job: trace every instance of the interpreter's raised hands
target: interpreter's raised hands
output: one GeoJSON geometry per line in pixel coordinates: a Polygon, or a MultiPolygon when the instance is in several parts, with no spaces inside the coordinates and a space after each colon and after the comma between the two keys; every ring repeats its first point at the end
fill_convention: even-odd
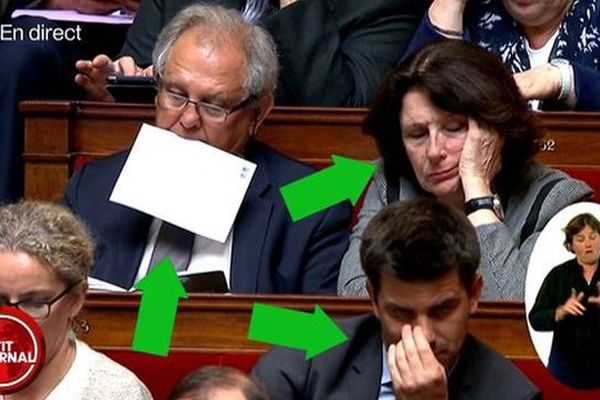
{"type": "Polygon", "coordinates": [[[474,118],[469,118],[468,123],[468,130],[459,163],[459,171],[466,201],[478,197],[488,196],[492,194],[491,185],[493,179],[500,170],[501,164],[501,152],[503,141],[500,137],[497,132],[480,124],[474,118]]]}
{"type": "Polygon", "coordinates": [[[93,60],[80,60],[76,62],[75,66],[78,72],[75,77],[75,82],[86,91],[90,100],[103,101],[115,101],[106,88],[107,76],[115,74],[129,76],[153,76],[153,66],[143,69],[138,66],[132,58],[128,56],[122,57],[114,61],[104,54],[96,56],[93,60]]]}
{"type": "Polygon", "coordinates": [[[549,100],[558,98],[561,88],[561,77],[559,68],[548,63],[536,67],[520,73],[512,74],[522,96],[526,100],[549,100]]]}
{"type": "Polygon", "coordinates": [[[596,287],[598,295],[588,297],[588,304],[592,304],[596,306],[600,307],[600,283],[599,281],[596,285],[596,287]]]}
{"type": "Polygon", "coordinates": [[[399,400],[444,400],[448,398],[446,373],[443,365],[438,362],[420,326],[413,327],[405,324],[402,328],[402,339],[396,344],[391,344],[388,349],[387,360],[395,396],[399,400]]]}
{"type": "Polygon", "coordinates": [[[587,308],[580,303],[584,296],[583,292],[578,293],[572,287],[570,296],[563,305],[561,305],[556,309],[555,314],[555,318],[556,322],[560,321],[564,319],[568,316],[583,316],[587,308]]]}

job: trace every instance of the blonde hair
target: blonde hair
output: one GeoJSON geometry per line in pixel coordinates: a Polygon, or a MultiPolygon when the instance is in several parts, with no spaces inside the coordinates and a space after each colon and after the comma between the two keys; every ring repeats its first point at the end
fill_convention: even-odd
{"type": "Polygon", "coordinates": [[[87,228],[70,211],[54,203],[30,201],[21,202],[0,207],[0,252],[21,252],[35,258],[42,263],[54,269],[66,284],[74,284],[86,279],[93,262],[94,245],[87,228]]]}

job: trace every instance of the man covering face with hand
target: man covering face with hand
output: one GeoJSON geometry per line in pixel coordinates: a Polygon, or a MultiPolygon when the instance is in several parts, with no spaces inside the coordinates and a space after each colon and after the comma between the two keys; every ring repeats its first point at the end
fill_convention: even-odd
{"type": "Polygon", "coordinates": [[[432,399],[530,399],[539,397],[539,391],[506,359],[467,333],[469,316],[476,310],[483,280],[477,272],[480,258],[479,246],[474,229],[464,215],[450,206],[433,199],[418,198],[384,208],[370,223],[363,236],[361,248],[361,264],[368,278],[368,287],[374,314],[341,321],[340,325],[349,337],[347,342],[309,361],[304,361],[300,352],[281,349],[273,350],[260,360],[253,374],[270,389],[275,398],[298,399],[432,399]]]}

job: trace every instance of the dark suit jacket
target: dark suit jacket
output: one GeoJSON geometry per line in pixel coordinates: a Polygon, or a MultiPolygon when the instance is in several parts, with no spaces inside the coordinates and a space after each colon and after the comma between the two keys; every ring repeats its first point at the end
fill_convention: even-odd
{"type": "MultiPolygon", "coordinates": [[[[351,211],[348,201],[293,224],[279,192],[281,186],[313,172],[311,168],[277,153],[260,142],[252,141],[248,143],[246,158],[258,165],[255,174],[235,220],[231,264],[231,292],[239,293],[335,293],[340,260],[348,244],[348,229],[351,211]]],[[[64,202],[87,223],[94,233],[97,243],[97,253],[91,276],[128,288],[132,286],[146,245],[151,216],[112,202],[108,200],[128,153],[120,153],[104,159],[84,165],[69,181],[64,202]]]]}
{"type": "MultiPolygon", "coordinates": [[[[276,104],[302,104],[330,106],[365,106],[369,104],[387,71],[399,61],[412,37],[422,15],[430,1],[400,0],[300,0],[292,5],[263,17],[261,22],[276,40],[280,57],[280,78],[276,104]]],[[[134,23],[129,32],[120,55],[131,55],[139,65],[147,66],[152,63],[151,54],[161,28],[182,9],[201,0],[147,0],[142,3],[134,23]]],[[[208,0],[208,3],[239,9],[244,4],[244,0],[208,0]]]]}
{"type": "MultiPolygon", "coordinates": [[[[267,387],[274,399],[339,400],[376,400],[379,393],[382,368],[382,344],[380,324],[373,314],[349,319],[340,322],[341,328],[347,333],[349,340],[343,344],[308,361],[305,361],[303,352],[280,348],[272,350],[262,357],[255,366],[252,374],[267,387]]],[[[458,362],[449,378],[449,399],[454,400],[480,399],[493,400],[513,400],[539,398],[539,392],[518,370],[510,361],[469,335],[466,340],[458,362]]]]}

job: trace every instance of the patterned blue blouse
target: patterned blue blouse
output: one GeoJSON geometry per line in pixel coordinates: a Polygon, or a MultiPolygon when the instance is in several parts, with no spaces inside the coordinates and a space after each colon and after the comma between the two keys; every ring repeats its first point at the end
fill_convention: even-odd
{"type": "MultiPolygon", "coordinates": [[[[559,32],[551,52],[550,59],[561,58],[569,60],[573,66],[577,99],[574,109],[600,111],[600,8],[597,0],[574,0],[559,28],[559,32]]],[[[501,0],[470,0],[467,4],[464,17],[465,40],[473,41],[501,57],[506,66],[514,73],[530,69],[530,63],[526,48],[525,39],[517,22],[513,20],[504,7],[501,0]]],[[[412,41],[407,54],[411,54],[422,45],[440,37],[432,25],[426,13],[412,41]]]]}

